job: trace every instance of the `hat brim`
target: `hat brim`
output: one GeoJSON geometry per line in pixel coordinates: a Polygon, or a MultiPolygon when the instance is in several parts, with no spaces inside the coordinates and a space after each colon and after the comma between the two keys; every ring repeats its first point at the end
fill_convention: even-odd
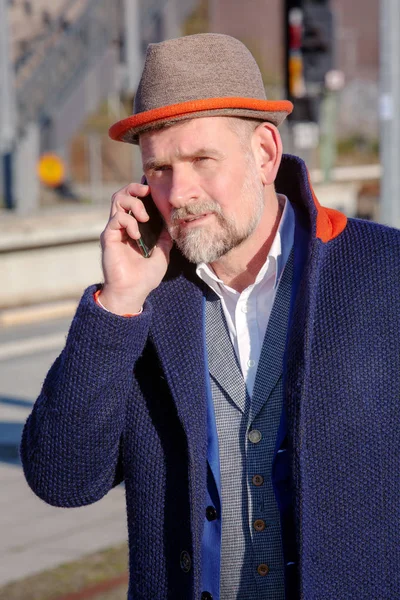
{"type": "Polygon", "coordinates": [[[136,114],[119,121],[110,127],[109,132],[111,139],[124,142],[138,144],[139,134],[150,128],[154,124],[160,125],[164,122],[183,120],[189,118],[196,118],[210,116],[232,116],[252,118],[270,122],[278,127],[293,109],[293,104],[289,101],[272,101],[249,98],[222,97],[189,101],[154,109],[136,114]]]}

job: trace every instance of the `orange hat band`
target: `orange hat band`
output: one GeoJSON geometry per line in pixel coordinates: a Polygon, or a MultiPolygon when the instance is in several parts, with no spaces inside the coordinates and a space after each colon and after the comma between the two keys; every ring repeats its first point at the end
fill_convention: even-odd
{"type": "Polygon", "coordinates": [[[285,116],[293,111],[293,104],[289,101],[284,100],[280,101],[272,101],[241,97],[223,97],[221,98],[213,98],[188,101],[154,109],[133,115],[114,124],[109,130],[109,136],[115,140],[120,141],[125,133],[132,129],[141,129],[145,126],[158,121],[177,118],[199,112],[226,109],[231,109],[252,111],[265,113],[265,120],[268,120],[268,113],[284,113],[285,116]]]}

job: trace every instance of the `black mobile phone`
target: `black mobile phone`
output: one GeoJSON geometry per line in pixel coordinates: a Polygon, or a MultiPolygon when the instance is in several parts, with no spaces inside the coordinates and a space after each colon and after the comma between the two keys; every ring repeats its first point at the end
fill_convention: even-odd
{"type": "MultiPolygon", "coordinates": [[[[164,226],[164,222],[158,209],[157,208],[151,195],[147,195],[141,199],[149,216],[149,220],[146,222],[138,222],[138,226],[141,236],[138,240],[135,240],[138,246],[140,251],[145,258],[149,258],[153,249],[156,244],[164,226]]],[[[146,180],[143,178],[142,183],[147,184],[146,180]]]]}

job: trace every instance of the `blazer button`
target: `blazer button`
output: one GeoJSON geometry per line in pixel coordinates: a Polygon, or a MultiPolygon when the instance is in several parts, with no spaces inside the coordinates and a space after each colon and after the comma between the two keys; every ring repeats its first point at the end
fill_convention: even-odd
{"type": "Polygon", "coordinates": [[[201,593],[201,600],[213,600],[213,598],[212,594],[206,591],[201,593]]]}
{"type": "Polygon", "coordinates": [[[187,573],[190,571],[191,567],[191,559],[189,553],[186,551],[182,551],[180,555],[180,566],[183,572],[187,573]]]}
{"type": "Polygon", "coordinates": [[[248,434],[248,438],[251,443],[255,444],[259,443],[262,438],[262,435],[260,431],[256,429],[252,429],[254,430],[250,430],[248,434]]]}
{"type": "Polygon", "coordinates": [[[253,525],[255,530],[259,532],[263,531],[265,529],[266,525],[264,520],[258,519],[254,521],[253,525]]]}
{"type": "Polygon", "coordinates": [[[262,475],[254,475],[252,479],[253,486],[254,485],[258,487],[263,485],[264,481],[264,479],[262,475]]]}
{"type": "Polygon", "coordinates": [[[216,509],[212,506],[208,506],[206,509],[206,517],[208,521],[214,521],[216,518],[217,520],[217,513],[216,509]]]}
{"type": "Polygon", "coordinates": [[[268,565],[264,564],[260,564],[257,568],[258,574],[261,576],[265,576],[269,573],[269,569],[268,565]]]}

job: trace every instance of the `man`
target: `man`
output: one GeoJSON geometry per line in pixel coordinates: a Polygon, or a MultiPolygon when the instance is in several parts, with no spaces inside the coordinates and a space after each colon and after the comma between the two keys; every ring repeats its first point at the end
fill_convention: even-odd
{"type": "Polygon", "coordinates": [[[97,501],[123,479],[126,487],[130,558],[129,599],[272,599],[392,599],[400,597],[400,503],[398,490],[400,361],[398,339],[400,315],[399,284],[399,231],[356,220],[320,206],[312,191],[305,166],[297,157],[283,156],[277,127],[291,110],[290,102],[267,102],[258,66],[239,41],[219,34],[203,34],[150,45],[136,97],[134,115],[114,125],[109,132],[114,139],[140,144],[146,184],[131,183],[113,196],[110,219],[102,235],[104,283],[86,290],[71,326],[65,349],[52,367],[24,431],[21,452],[26,478],[34,491],[52,505],[73,507],[97,501]],[[138,251],[139,225],[149,220],[145,207],[150,193],[166,225],[149,259],[138,251]]]}

